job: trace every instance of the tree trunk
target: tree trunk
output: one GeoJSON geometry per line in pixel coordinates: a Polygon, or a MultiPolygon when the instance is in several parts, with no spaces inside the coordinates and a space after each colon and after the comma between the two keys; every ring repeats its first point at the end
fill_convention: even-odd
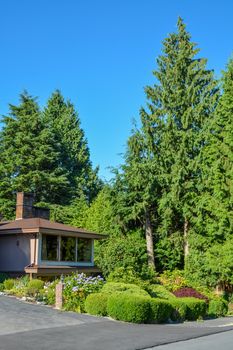
{"type": "Polygon", "coordinates": [[[188,256],[189,252],[189,248],[188,237],[189,224],[187,219],[185,219],[184,226],[184,260],[186,260],[188,256]]]}
{"type": "Polygon", "coordinates": [[[145,224],[146,238],[147,249],[148,261],[148,265],[154,269],[155,270],[154,250],[153,237],[152,227],[148,213],[146,213],[146,220],[145,224]]]}

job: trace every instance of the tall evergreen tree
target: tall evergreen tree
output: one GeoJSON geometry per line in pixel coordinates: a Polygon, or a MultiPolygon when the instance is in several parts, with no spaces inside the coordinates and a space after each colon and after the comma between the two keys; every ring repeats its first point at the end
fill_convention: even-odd
{"type": "Polygon", "coordinates": [[[233,60],[231,59],[223,75],[222,84],[222,88],[223,92],[213,118],[208,127],[208,137],[201,153],[202,171],[202,182],[201,195],[199,198],[199,206],[202,216],[201,215],[200,225],[203,225],[205,234],[209,238],[209,242],[221,242],[232,234],[233,224],[233,60]]]}
{"type": "Polygon", "coordinates": [[[143,126],[147,128],[153,143],[159,142],[153,131],[157,126],[162,124],[162,130],[159,150],[160,156],[161,175],[160,180],[163,194],[160,200],[159,210],[162,218],[161,226],[173,233],[177,230],[183,231],[184,245],[184,255],[187,256],[189,251],[189,232],[193,229],[195,213],[194,207],[198,194],[200,175],[199,155],[206,138],[206,127],[211,119],[217,104],[219,94],[217,84],[213,76],[213,72],[206,69],[206,59],[195,58],[199,51],[191,40],[190,35],[187,31],[182,19],[178,18],[178,33],[173,33],[164,41],[163,54],[157,60],[158,69],[153,72],[158,82],[152,87],[146,87],[147,97],[151,103],[149,105],[149,113],[142,111],[142,118],[143,126]]]}
{"type": "Polygon", "coordinates": [[[18,106],[10,105],[10,111],[9,115],[3,118],[3,128],[0,135],[0,179],[1,183],[0,190],[0,211],[4,217],[12,217],[14,210],[15,191],[35,192],[37,201],[44,201],[57,202],[59,196],[66,192],[68,182],[66,172],[60,167],[58,153],[55,149],[55,143],[54,136],[49,129],[44,128],[39,107],[35,98],[31,97],[27,93],[23,93],[20,97],[20,103],[18,106]]]}
{"type": "MultiPolygon", "coordinates": [[[[156,237],[156,241],[161,240],[166,241],[165,248],[173,249],[174,244],[180,245],[182,237],[184,254],[186,257],[189,251],[189,234],[193,230],[195,222],[195,202],[198,196],[198,191],[200,183],[200,172],[199,155],[202,148],[205,143],[207,126],[216,107],[219,94],[217,84],[213,76],[213,72],[206,68],[206,59],[195,58],[199,51],[191,40],[190,35],[187,31],[182,19],[178,18],[178,31],[169,35],[163,42],[163,53],[157,60],[157,70],[153,72],[157,82],[152,86],[148,86],[145,90],[148,101],[146,109],[142,108],[140,113],[142,125],[140,132],[140,139],[141,151],[134,152],[129,147],[130,156],[126,155],[126,164],[123,168],[126,180],[128,172],[132,174],[132,180],[141,186],[141,190],[129,187],[123,196],[125,205],[139,218],[138,214],[135,210],[135,203],[144,204],[144,197],[148,201],[147,208],[154,208],[149,210],[150,214],[151,230],[156,237]],[[129,198],[134,198],[130,203],[129,198]]],[[[159,252],[161,256],[162,245],[160,245],[159,252]]]]}
{"type": "Polygon", "coordinates": [[[47,126],[55,136],[57,148],[60,156],[60,163],[62,167],[66,172],[69,183],[69,189],[67,193],[67,198],[69,195],[71,199],[75,197],[84,194],[89,202],[96,196],[101,187],[101,182],[97,175],[98,169],[93,170],[92,167],[89,150],[85,136],[80,124],[80,120],[73,104],[69,101],[66,102],[60,91],[55,91],[50,98],[44,111],[44,121],[47,126]]]}

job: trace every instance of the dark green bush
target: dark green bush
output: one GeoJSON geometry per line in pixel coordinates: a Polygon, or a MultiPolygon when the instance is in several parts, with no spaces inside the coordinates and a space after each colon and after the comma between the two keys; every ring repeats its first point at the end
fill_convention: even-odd
{"type": "Polygon", "coordinates": [[[196,320],[205,316],[207,311],[207,305],[205,301],[203,300],[198,299],[189,297],[185,298],[182,298],[182,301],[186,304],[187,308],[185,317],[187,321],[188,320],[196,320]]]}
{"type": "Polygon", "coordinates": [[[0,292],[3,292],[4,290],[4,284],[2,283],[0,283],[0,292]]]}
{"type": "Polygon", "coordinates": [[[7,274],[5,273],[0,273],[0,283],[2,283],[7,279],[9,278],[7,274]]]}
{"type": "Polygon", "coordinates": [[[215,317],[226,316],[226,315],[228,311],[228,305],[227,301],[224,300],[220,298],[218,299],[214,299],[209,302],[208,315],[212,317],[215,317]]]}
{"type": "Polygon", "coordinates": [[[27,295],[32,296],[36,295],[37,294],[42,290],[44,286],[44,282],[42,280],[36,279],[32,279],[28,284],[26,290],[27,295]]]}
{"type": "Polygon", "coordinates": [[[86,312],[93,315],[106,316],[107,314],[107,303],[109,296],[108,294],[100,293],[95,293],[88,295],[85,302],[85,308],[86,312]]]}
{"type": "Polygon", "coordinates": [[[207,305],[205,301],[199,299],[188,297],[186,298],[178,298],[170,300],[170,302],[173,307],[173,311],[171,315],[171,319],[174,321],[178,321],[191,320],[189,321],[200,319],[198,318],[203,318],[206,314],[207,309],[207,305]]]}
{"type": "Polygon", "coordinates": [[[109,296],[107,305],[107,309],[108,315],[117,320],[136,323],[145,323],[150,317],[150,297],[144,297],[139,295],[133,294],[130,295],[126,293],[119,292],[109,296]]]}
{"type": "Polygon", "coordinates": [[[155,298],[151,298],[153,299],[150,299],[150,314],[149,321],[151,322],[155,322],[159,323],[167,321],[171,316],[173,309],[172,305],[167,300],[163,300],[155,298]]]}
{"type": "Polygon", "coordinates": [[[138,286],[134,284],[130,284],[118,282],[107,282],[103,287],[101,291],[104,293],[111,294],[117,292],[126,292],[129,294],[135,294],[146,297],[149,297],[149,294],[144,290],[138,286]]]}
{"type": "Polygon", "coordinates": [[[13,279],[6,279],[3,283],[5,291],[6,290],[12,290],[14,288],[15,280],[13,279]]]}

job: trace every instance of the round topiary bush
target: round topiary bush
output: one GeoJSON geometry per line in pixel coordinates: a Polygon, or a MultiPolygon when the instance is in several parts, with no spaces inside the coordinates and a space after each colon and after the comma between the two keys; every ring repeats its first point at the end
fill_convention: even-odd
{"type": "Polygon", "coordinates": [[[228,304],[225,300],[218,298],[220,299],[214,299],[209,302],[208,315],[212,317],[215,317],[226,316],[226,315],[228,311],[228,304]]]}
{"type": "Polygon", "coordinates": [[[130,294],[119,292],[109,296],[107,304],[107,309],[108,315],[117,320],[136,323],[144,323],[150,319],[150,298],[141,296],[134,294],[130,294]]]}
{"type": "Polygon", "coordinates": [[[102,316],[106,316],[107,314],[107,302],[109,297],[110,296],[104,293],[94,293],[89,295],[88,295],[85,301],[85,309],[87,313],[94,315],[102,316]]]}
{"type": "Polygon", "coordinates": [[[155,322],[159,323],[167,321],[171,316],[173,309],[172,305],[168,302],[170,301],[160,299],[152,298],[150,301],[150,322],[155,322]]]}

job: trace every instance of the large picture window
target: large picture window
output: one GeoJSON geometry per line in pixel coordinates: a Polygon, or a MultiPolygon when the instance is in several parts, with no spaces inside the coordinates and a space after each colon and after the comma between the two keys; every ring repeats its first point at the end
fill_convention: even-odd
{"type": "Polygon", "coordinates": [[[77,249],[77,256],[78,262],[91,262],[92,254],[92,241],[89,239],[82,238],[78,238],[77,249]]]}
{"type": "Polygon", "coordinates": [[[68,261],[75,262],[76,260],[75,249],[76,251],[76,238],[74,237],[63,237],[62,235],[61,239],[60,248],[61,255],[60,256],[60,260],[63,261],[68,261]]]}
{"type": "Polygon", "coordinates": [[[62,236],[51,235],[47,234],[42,234],[42,242],[41,257],[42,261],[50,261],[69,262],[73,263],[77,262],[84,263],[92,263],[92,239],[86,238],[81,238],[62,236]]]}
{"type": "Polygon", "coordinates": [[[58,237],[53,235],[43,235],[42,238],[42,260],[53,261],[58,261],[58,237]]]}

